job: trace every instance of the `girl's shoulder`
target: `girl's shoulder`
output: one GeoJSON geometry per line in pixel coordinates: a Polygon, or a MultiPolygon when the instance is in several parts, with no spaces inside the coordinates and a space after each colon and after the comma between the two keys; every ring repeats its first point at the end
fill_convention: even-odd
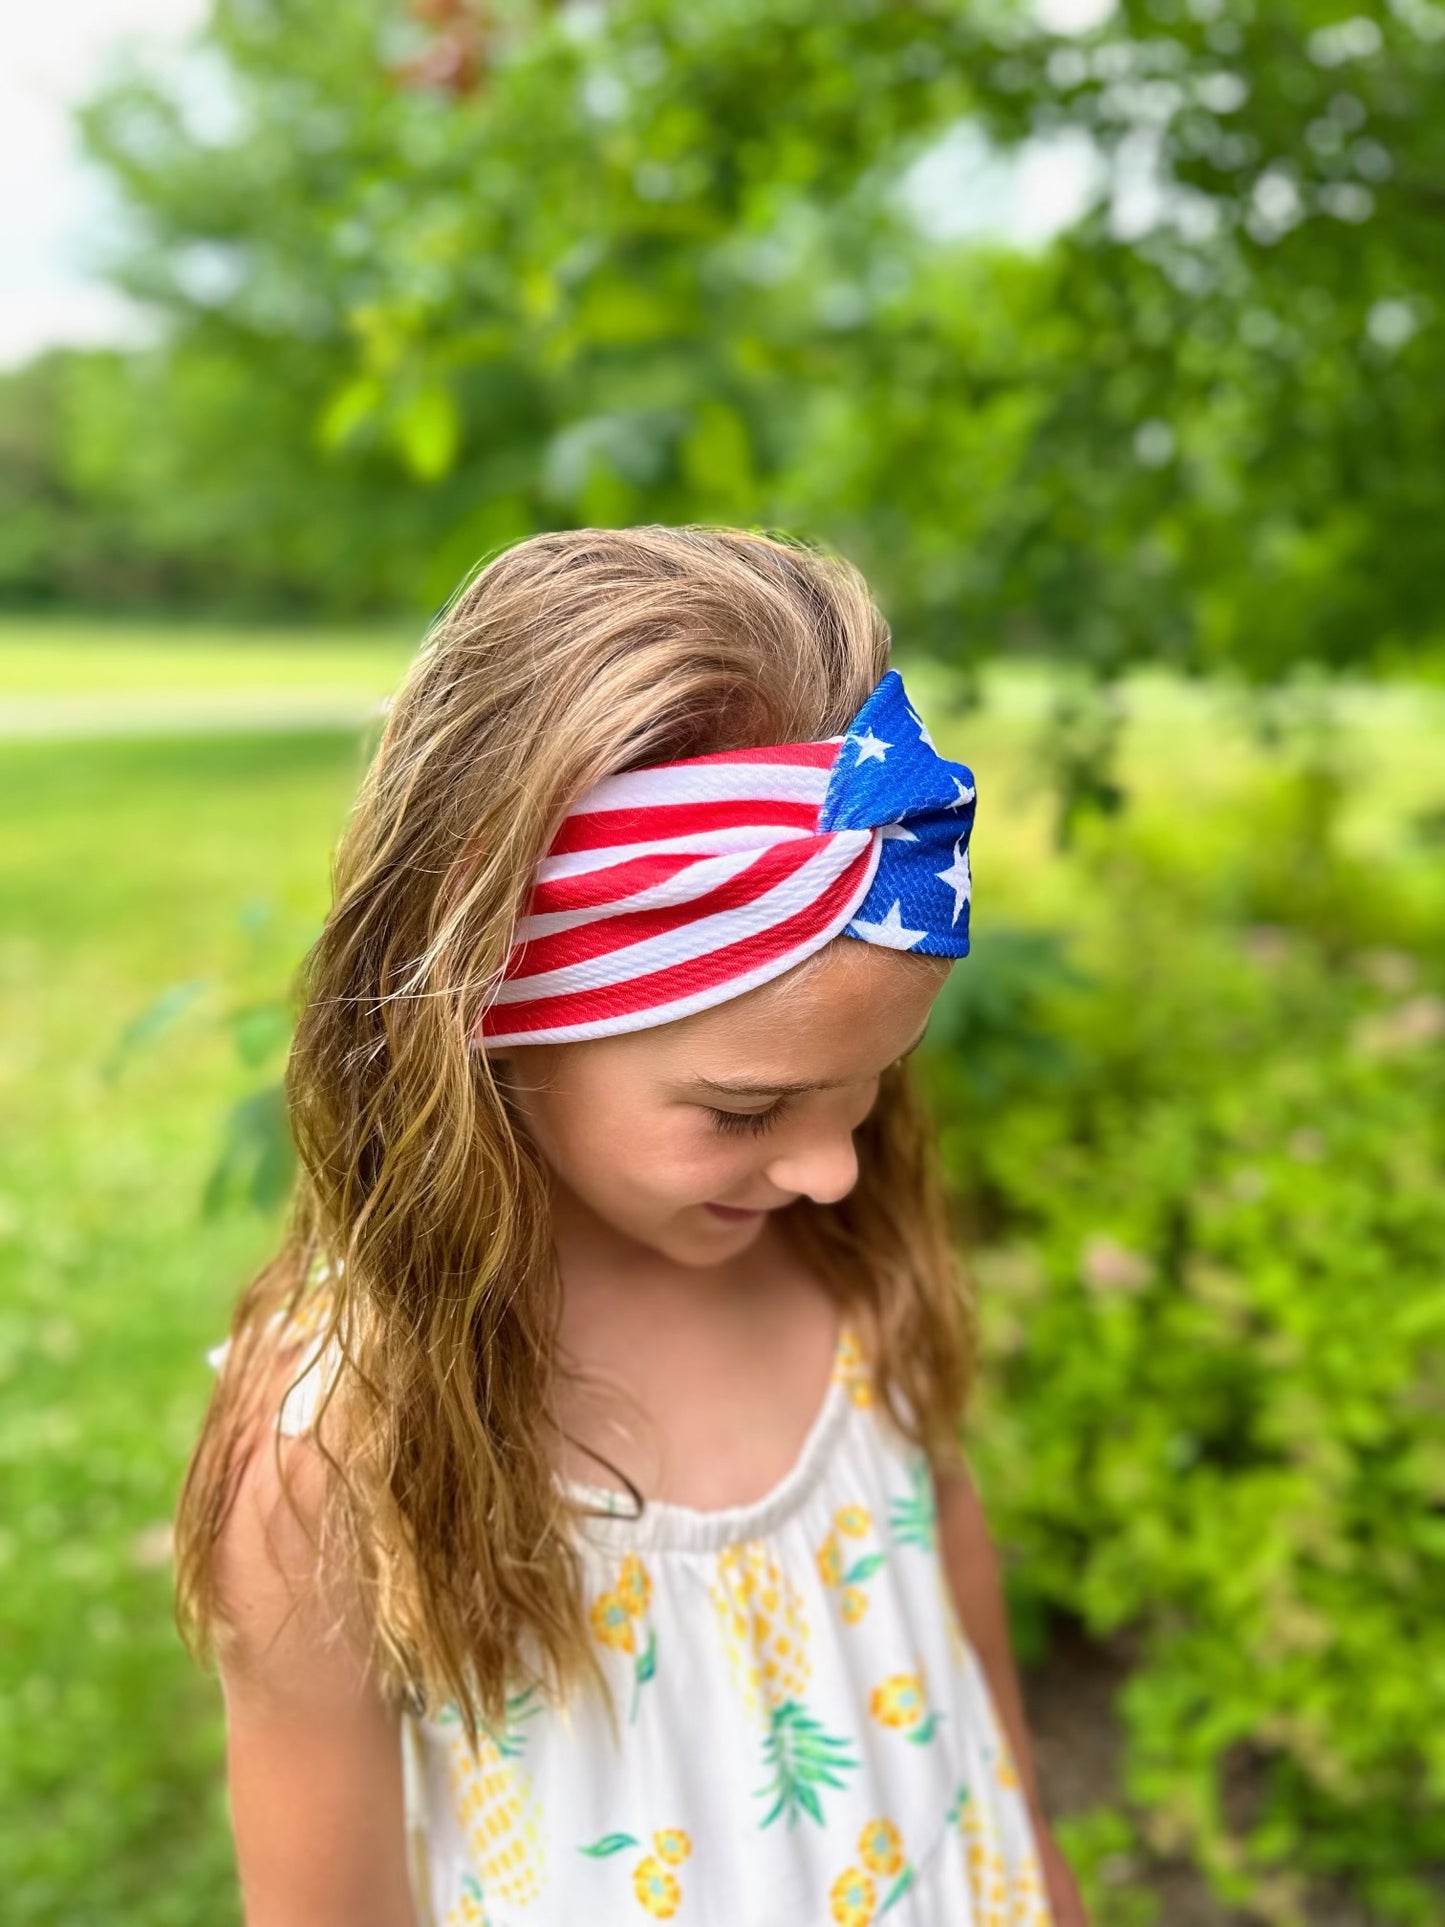
{"type": "Polygon", "coordinates": [[[330,1305],[310,1298],[295,1310],[275,1312],[254,1330],[216,1346],[207,1356],[223,1388],[234,1396],[231,1458],[236,1475],[215,1542],[215,1576],[222,1633],[217,1648],[245,1667],[256,1663],[284,1616],[306,1599],[307,1638],[355,1617],[355,1603],[319,1561],[321,1528],[333,1472],[327,1457],[311,1438],[325,1385],[340,1354],[328,1335],[330,1305]],[[239,1374],[235,1385],[225,1385],[229,1373],[239,1374]]]}

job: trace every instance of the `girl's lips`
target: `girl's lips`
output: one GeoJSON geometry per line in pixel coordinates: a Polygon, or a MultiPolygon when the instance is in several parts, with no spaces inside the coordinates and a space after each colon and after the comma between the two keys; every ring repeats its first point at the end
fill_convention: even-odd
{"type": "Polygon", "coordinates": [[[762,1209],[740,1209],[707,1202],[705,1208],[721,1218],[729,1220],[743,1220],[759,1217],[766,1214],[762,1209]]]}

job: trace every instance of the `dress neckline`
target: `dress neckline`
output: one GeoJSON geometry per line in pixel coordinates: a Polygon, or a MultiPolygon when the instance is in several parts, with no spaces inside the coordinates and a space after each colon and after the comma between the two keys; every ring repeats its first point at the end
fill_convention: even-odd
{"type": "Polygon", "coordinates": [[[756,1499],[728,1507],[700,1508],[672,1501],[646,1500],[641,1514],[634,1513],[631,1493],[555,1475],[559,1489],[581,1512],[578,1529],[590,1540],[612,1549],[710,1552],[770,1534],[805,1501],[824,1471],[836,1437],[848,1415],[854,1363],[858,1356],[856,1331],[846,1313],[839,1319],[828,1384],[793,1464],[769,1490],[756,1499]]]}

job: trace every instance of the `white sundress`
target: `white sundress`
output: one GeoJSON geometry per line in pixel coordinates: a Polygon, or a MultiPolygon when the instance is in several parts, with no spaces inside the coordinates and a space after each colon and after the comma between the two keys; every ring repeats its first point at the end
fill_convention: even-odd
{"type": "MultiPolygon", "coordinates": [[[[566,1489],[606,1514],[578,1522],[589,1617],[617,1703],[619,1746],[594,1698],[557,1710],[528,1689],[510,1696],[506,1719],[471,1752],[455,1708],[401,1719],[408,1830],[417,1927],[644,1927],[649,1918],[698,1927],[1024,1927],[1052,1927],[1029,1812],[986,1680],[952,1605],[939,1552],[932,1481],[926,1456],[896,1429],[874,1392],[856,1331],[844,1322],[826,1395],[791,1471],[760,1501],[711,1511],[651,1500],[637,1519],[628,1494],[566,1480],[566,1489]]],[[[304,1432],[314,1411],[326,1360],[314,1357],[279,1414],[283,1432],[304,1432]]]]}

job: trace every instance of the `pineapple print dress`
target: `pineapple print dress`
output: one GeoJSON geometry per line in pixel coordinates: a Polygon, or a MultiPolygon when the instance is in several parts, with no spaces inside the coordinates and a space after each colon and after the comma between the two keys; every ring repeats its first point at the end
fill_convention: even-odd
{"type": "MultiPolygon", "coordinates": [[[[705,1927],[1052,1927],[1028,1810],[982,1669],[951,1605],[937,1542],[931,1474],[924,1456],[898,1433],[874,1394],[855,1329],[843,1324],[826,1395],[793,1468],[762,1500],[718,1511],[650,1501],[638,1520],[625,1493],[568,1482],[567,1489],[596,1511],[578,1525],[592,1627],[615,1692],[620,1746],[593,1700],[559,1711],[523,1689],[473,1753],[453,1708],[402,1720],[407,1817],[418,1927],[645,1927],[649,1919],[705,1927]]],[[[280,1414],[283,1431],[305,1430],[325,1361],[314,1359],[280,1414]]]]}

